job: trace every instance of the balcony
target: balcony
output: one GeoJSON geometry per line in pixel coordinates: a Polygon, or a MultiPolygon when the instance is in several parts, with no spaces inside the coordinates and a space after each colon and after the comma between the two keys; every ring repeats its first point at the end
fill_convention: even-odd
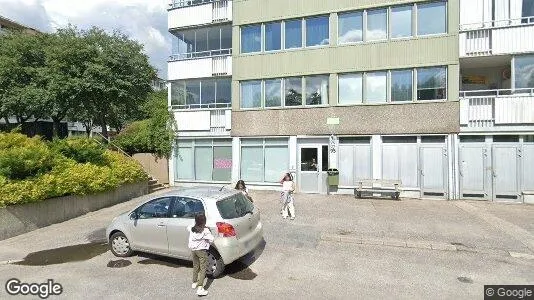
{"type": "Polygon", "coordinates": [[[492,21],[467,24],[460,25],[460,57],[468,57],[497,55],[530,52],[534,51],[534,17],[525,17],[523,18],[497,21],[492,21]]]}
{"type": "Polygon", "coordinates": [[[192,105],[172,106],[177,124],[178,130],[178,134],[183,136],[192,135],[200,135],[204,134],[209,135],[229,135],[231,128],[231,111],[230,104],[219,104],[215,105],[206,105],[201,107],[200,105],[192,105]]]}
{"type": "Polygon", "coordinates": [[[169,4],[168,19],[168,26],[169,30],[179,28],[183,28],[217,23],[226,22],[231,22],[232,18],[232,0],[194,0],[192,1],[174,1],[169,4]]]}
{"type": "Polygon", "coordinates": [[[485,90],[460,92],[460,119],[461,131],[469,131],[473,132],[482,131],[515,131],[530,130],[534,129],[534,88],[529,89],[501,90],[485,90]]]}
{"type": "Polygon", "coordinates": [[[231,49],[226,50],[208,51],[205,53],[191,53],[184,55],[174,55],[170,57],[168,64],[168,80],[174,80],[198,78],[204,78],[218,76],[232,76],[232,62],[231,49]],[[220,55],[221,51],[223,51],[230,54],[220,55]],[[191,58],[187,58],[188,55],[191,58]]]}

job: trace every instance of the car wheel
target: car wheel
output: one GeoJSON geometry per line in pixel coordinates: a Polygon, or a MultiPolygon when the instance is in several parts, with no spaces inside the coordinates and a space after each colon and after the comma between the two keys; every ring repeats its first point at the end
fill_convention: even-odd
{"type": "Polygon", "coordinates": [[[217,251],[213,249],[209,249],[208,252],[207,256],[208,260],[208,265],[206,273],[209,276],[213,278],[218,278],[224,271],[225,266],[223,261],[220,255],[217,251]]]}
{"type": "Polygon", "coordinates": [[[127,257],[132,255],[133,251],[130,246],[129,240],[127,238],[122,232],[116,232],[111,236],[109,241],[111,253],[112,252],[115,256],[120,257],[127,257]]]}

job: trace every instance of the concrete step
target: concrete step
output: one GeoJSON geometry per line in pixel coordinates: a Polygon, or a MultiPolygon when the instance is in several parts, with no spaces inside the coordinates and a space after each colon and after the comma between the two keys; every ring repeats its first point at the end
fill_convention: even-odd
{"type": "Polygon", "coordinates": [[[157,191],[162,190],[166,188],[165,186],[158,186],[160,187],[150,188],[149,189],[149,193],[152,193],[157,191]]]}
{"type": "Polygon", "coordinates": [[[153,184],[158,183],[158,180],[154,179],[150,179],[148,182],[149,185],[153,184]]]}

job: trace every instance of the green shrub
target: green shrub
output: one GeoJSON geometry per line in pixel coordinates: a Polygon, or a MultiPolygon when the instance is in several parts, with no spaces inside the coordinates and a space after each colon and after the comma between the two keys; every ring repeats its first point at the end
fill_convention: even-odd
{"type": "Polygon", "coordinates": [[[12,180],[19,180],[31,177],[35,177],[43,174],[49,171],[53,168],[56,158],[55,153],[50,150],[45,142],[38,137],[30,138],[18,133],[0,133],[0,175],[12,180]]]}
{"type": "Polygon", "coordinates": [[[68,158],[72,159],[79,163],[86,163],[101,164],[103,160],[103,154],[105,150],[104,146],[94,139],[76,137],[78,138],[71,138],[60,140],[59,139],[52,142],[52,148],[57,152],[68,158]]]}
{"type": "Polygon", "coordinates": [[[113,174],[119,181],[119,185],[129,183],[139,182],[141,181],[148,180],[148,176],[145,172],[142,167],[138,162],[123,155],[119,153],[107,150],[104,154],[104,157],[108,165],[111,169],[113,174]]]}

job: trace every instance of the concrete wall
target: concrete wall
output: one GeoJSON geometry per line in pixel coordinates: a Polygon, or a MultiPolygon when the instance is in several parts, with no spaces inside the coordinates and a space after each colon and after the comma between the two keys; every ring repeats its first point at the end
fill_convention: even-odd
{"type": "Polygon", "coordinates": [[[169,164],[167,158],[156,158],[153,154],[149,153],[138,153],[133,155],[133,158],[140,163],[145,171],[156,179],[163,184],[169,184],[169,170],[168,172],[169,164]]]}
{"type": "Polygon", "coordinates": [[[147,182],[141,182],[122,186],[113,191],[102,193],[96,195],[76,196],[68,196],[49,199],[41,202],[10,206],[4,208],[0,208],[0,240],[2,240],[53,224],[62,222],[96,210],[130,200],[130,199],[144,195],[148,192],[148,187],[147,182]]]}
{"type": "Polygon", "coordinates": [[[458,102],[425,103],[347,106],[341,107],[307,108],[277,109],[246,111],[234,111],[232,115],[232,136],[320,135],[328,135],[333,133],[338,135],[365,134],[403,134],[426,133],[453,133],[459,131],[459,107],[458,102]],[[329,117],[338,117],[340,124],[332,127],[326,124],[329,117]]]}

